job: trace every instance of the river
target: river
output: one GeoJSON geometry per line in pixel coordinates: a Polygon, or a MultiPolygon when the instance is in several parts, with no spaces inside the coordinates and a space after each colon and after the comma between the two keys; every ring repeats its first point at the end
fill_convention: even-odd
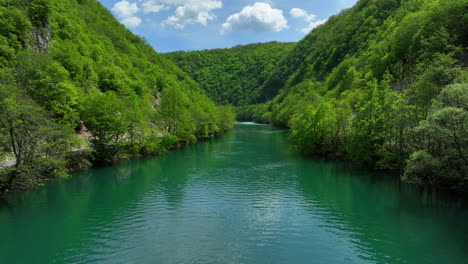
{"type": "Polygon", "coordinates": [[[162,156],[129,161],[107,168],[100,168],[77,174],[67,180],[57,180],[37,189],[9,195],[0,202],[0,263],[239,263],[429,263],[446,264],[468,263],[468,207],[465,200],[419,187],[402,184],[392,175],[356,169],[351,164],[304,158],[294,153],[287,144],[287,132],[265,125],[242,123],[236,125],[234,130],[221,137],[189,146],[162,156]]]}

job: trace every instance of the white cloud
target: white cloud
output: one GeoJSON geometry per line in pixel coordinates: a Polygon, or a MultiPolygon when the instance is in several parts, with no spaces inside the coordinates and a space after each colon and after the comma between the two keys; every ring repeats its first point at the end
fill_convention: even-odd
{"type": "Polygon", "coordinates": [[[297,30],[305,34],[306,34],[310,33],[313,29],[320,25],[324,24],[327,20],[319,20],[315,21],[316,19],[316,15],[312,14],[310,14],[306,11],[302,9],[298,8],[294,8],[290,10],[290,15],[294,18],[298,19],[302,19],[306,22],[308,22],[308,25],[304,28],[299,29],[297,30]]]}
{"type": "Polygon", "coordinates": [[[120,18],[122,23],[128,27],[136,27],[140,25],[142,21],[136,14],[140,11],[136,2],[130,2],[126,0],[123,0],[118,2],[113,6],[111,10],[120,18]]]}
{"type": "Polygon", "coordinates": [[[306,27],[299,30],[300,31],[304,33],[305,34],[307,34],[311,32],[312,30],[320,25],[321,25],[327,22],[327,20],[319,20],[314,22],[308,23],[310,24],[306,27]]]}
{"type": "Polygon", "coordinates": [[[290,10],[290,15],[295,18],[302,18],[309,22],[314,20],[316,19],[316,15],[312,14],[307,14],[309,13],[304,10],[299,8],[294,8],[290,10]]]}
{"type": "Polygon", "coordinates": [[[122,23],[128,27],[137,27],[141,24],[142,20],[138,17],[134,16],[130,17],[129,17],[122,20],[122,23]]]}
{"type": "Polygon", "coordinates": [[[195,0],[156,0],[162,3],[174,5],[182,5],[188,2],[193,1],[195,0]]]}
{"type": "Polygon", "coordinates": [[[187,24],[192,24],[199,23],[205,26],[207,25],[208,21],[213,20],[216,16],[210,11],[221,8],[223,5],[221,1],[217,0],[194,0],[180,1],[176,0],[171,3],[185,3],[177,8],[174,15],[169,17],[163,24],[171,25],[179,29],[183,29],[187,24]]]}
{"type": "Polygon", "coordinates": [[[121,0],[123,1],[118,2],[113,6],[112,11],[116,14],[121,18],[126,18],[134,16],[139,10],[137,3],[133,2],[130,2],[126,0],[121,0]]]}
{"type": "Polygon", "coordinates": [[[286,18],[283,15],[283,11],[278,9],[273,9],[269,4],[265,3],[257,2],[251,6],[247,6],[243,8],[241,12],[231,15],[222,26],[220,33],[224,34],[235,31],[251,30],[257,32],[279,32],[287,28],[288,26],[286,18]]]}
{"type": "Polygon", "coordinates": [[[157,13],[161,11],[165,10],[168,8],[163,4],[159,4],[157,0],[150,0],[142,3],[142,8],[144,13],[157,13]]]}

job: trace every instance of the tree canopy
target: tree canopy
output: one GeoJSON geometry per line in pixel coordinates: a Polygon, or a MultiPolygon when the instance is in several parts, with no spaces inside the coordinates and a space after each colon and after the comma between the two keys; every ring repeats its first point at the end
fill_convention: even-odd
{"type": "Polygon", "coordinates": [[[294,45],[293,43],[271,42],[237,46],[229,49],[219,49],[198,51],[165,53],[164,56],[172,60],[183,70],[196,80],[207,93],[216,103],[225,104],[231,104],[236,106],[253,104],[260,102],[260,88],[264,81],[269,77],[279,61],[285,56],[294,45]]]}
{"type": "MultiPolygon", "coordinates": [[[[235,50],[208,51],[168,54],[171,58],[192,76],[203,76],[202,71],[208,73],[212,81],[204,77],[199,79],[210,96],[220,103],[235,103],[239,119],[248,119],[291,128],[291,142],[297,150],[309,155],[327,156],[348,160],[375,169],[395,169],[405,171],[403,179],[412,182],[445,184],[452,187],[466,186],[467,177],[465,164],[467,144],[465,117],[463,107],[444,104],[446,96],[464,98],[468,81],[467,57],[468,51],[468,18],[467,14],[468,0],[360,0],[354,7],[344,10],[316,28],[302,40],[283,49],[272,44],[266,44],[265,49],[277,48],[278,53],[270,52],[265,61],[275,60],[274,67],[268,68],[267,77],[251,78],[249,74],[238,70],[259,67],[255,62],[247,60],[240,64],[237,59],[231,60],[229,54],[237,54],[235,50]],[[244,85],[248,90],[238,89],[237,76],[245,77],[252,86],[244,85]],[[237,100],[243,96],[252,100],[237,100]]],[[[255,56],[255,49],[244,48],[239,56],[255,56]]]]}
{"type": "Polygon", "coordinates": [[[85,164],[89,161],[108,161],[142,155],[161,153],[177,143],[194,142],[224,132],[232,126],[234,119],[231,108],[216,106],[195,81],[165,57],[157,53],[141,38],[133,34],[121,24],[97,0],[34,0],[16,1],[0,0],[0,108],[0,129],[2,133],[0,159],[12,152],[16,157],[16,167],[0,172],[0,186],[12,187],[15,181],[25,183],[24,178],[39,179],[43,176],[65,175],[70,165],[85,164]],[[38,159],[43,164],[54,163],[56,174],[47,169],[40,173],[33,173],[38,159]],[[167,111],[167,106],[177,105],[177,113],[167,111]],[[53,155],[48,152],[54,148],[58,151],[53,155]],[[83,155],[70,155],[83,152],[90,152],[83,155]],[[80,156],[86,160],[79,161],[80,156]],[[59,143],[62,147],[56,148],[59,143]]]}
{"type": "Polygon", "coordinates": [[[465,187],[467,178],[466,153],[468,145],[466,110],[460,103],[467,95],[468,72],[466,58],[468,45],[466,12],[468,5],[466,0],[443,1],[435,0],[403,0],[399,1],[361,0],[353,8],[345,10],[314,30],[302,40],[285,56],[262,86],[262,97],[269,101],[262,105],[250,107],[247,111],[250,116],[258,120],[292,128],[291,141],[298,150],[307,154],[337,157],[350,160],[372,168],[405,170],[403,180],[422,183],[433,183],[454,187],[465,187]]]}

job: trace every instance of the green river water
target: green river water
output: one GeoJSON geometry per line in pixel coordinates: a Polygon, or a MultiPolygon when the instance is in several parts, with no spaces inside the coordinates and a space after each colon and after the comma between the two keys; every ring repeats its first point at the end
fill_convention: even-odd
{"type": "Polygon", "coordinates": [[[324,161],[301,157],[290,149],[287,142],[287,132],[269,126],[250,124],[237,124],[234,131],[216,139],[192,145],[163,156],[123,162],[113,167],[95,169],[74,175],[71,179],[55,181],[35,190],[12,194],[0,201],[0,263],[284,263],[429,263],[446,264],[468,263],[468,207],[465,200],[418,187],[401,184],[396,176],[359,170],[346,163],[324,161]]]}

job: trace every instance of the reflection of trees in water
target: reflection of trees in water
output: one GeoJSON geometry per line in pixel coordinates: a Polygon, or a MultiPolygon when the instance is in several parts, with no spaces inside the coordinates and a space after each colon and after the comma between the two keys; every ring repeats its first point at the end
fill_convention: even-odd
{"type": "Polygon", "coordinates": [[[9,201],[0,197],[0,210],[4,209],[8,209],[6,210],[11,211],[12,209],[12,207],[11,207],[9,202],[7,202],[9,201]]]}
{"type": "Polygon", "coordinates": [[[52,182],[46,186],[37,189],[9,195],[5,202],[0,201],[0,205],[5,204],[10,200],[13,207],[20,207],[24,205],[41,204],[46,204],[53,208],[54,206],[63,207],[69,206],[77,213],[93,206],[89,203],[97,202],[107,204],[107,210],[125,210],[127,202],[142,199],[149,192],[156,189],[166,197],[167,201],[175,205],[183,200],[184,188],[191,170],[210,162],[211,152],[223,147],[217,143],[218,139],[187,146],[180,150],[162,156],[122,162],[113,166],[94,169],[73,175],[70,179],[52,182]]]}
{"type": "MultiPolygon", "coordinates": [[[[278,131],[268,126],[240,126],[238,130],[215,139],[188,146],[163,156],[123,162],[112,167],[95,169],[77,175],[66,181],[56,181],[42,188],[9,196],[6,202],[12,208],[9,212],[0,199],[0,220],[17,223],[29,221],[37,226],[25,226],[13,235],[27,237],[33,235],[31,241],[36,242],[48,236],[48,245],[62,246],[60,236],[51,235],[57,230],[68,230],[67,238],[79,249],[111,242],[94,241],[92,236],[81,238],[80,234],[102,228],[113,235],[122,229],[126,229],[134,220],[151,221],[159,216],[160,210],[173,210],[189,204],[194,195],[207,195],[207,199],[216,198],[222,205],[225,199],[240,199],[243,207],[232,218],[245,223],[252,228],[251,232],[260,232],[259,238],[265,239],[260,235],[266,225],[271,229],[280,227],[284,211],[284,198],[297,203],[292,205],[304,210],[305,218],[319,219],[320,228],[337,235],[352,246],[364,258],[376,263],[401,262],[416,263],[430,251],[433,255],[431,260],[443,263],[452,255],[464,256],[454,251],[468,249],[464,236],[468,231],[465,223],[468,218],[466,205],[461,199],[455,200],[445,196],[442,192],[401,184],[395,175],[387,176],[353,168],[351,164],[307,159],[292,154],[286,147],[287,133],[278,131]],[[41,219],[31,221],[27,217],[38,215],[41,219]],[[40,223],[41,230],[35,230],[40,223]]],[[[47,254],[53,254],[49,246],[35,245],[37,249],[47,254]]],[[[161,226],[172,226],[162,220],[161,226]]]]}
{"type": "Polygon", "coordinates": [[[388,261],[394,263],[419,261],[421,256],[426,256],[427,250],[431,249],[433,256],[431,261],[442,263],[450,259],[450,249],[455,256],[460,248],[468,249],[468,242],[465,242],[464,234],[468,233],[467,227],[463,223],[468,217],[466,203],[461,199],[454,200],[443,192],[400,183],[397,174],[389,175],[357,169],[350,164],[306,159],[302,159],[297,162],[295,170],[298,177],[298,188],[310,205],[310,210],[315,214],[319,214],[331,229],[330,231],[339,234],[353,242],[359,250],[380,263],[386,256],[388,261]],[[440,248],[440,238],[451,237],[446,241],[450,246],[445,245],[440,248]],[[448,252],[436,251],[441,248],[447,251],[448,246],[448,252]]]}

